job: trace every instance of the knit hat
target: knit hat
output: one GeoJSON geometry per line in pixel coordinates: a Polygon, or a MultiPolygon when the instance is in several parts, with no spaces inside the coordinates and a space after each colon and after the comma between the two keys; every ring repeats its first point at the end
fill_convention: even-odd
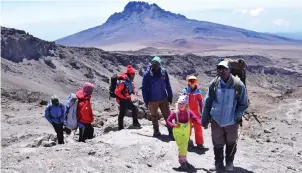
{"type": "Polygon", "coordinates": [[[152,61],[156,61],[157,62],[161,65],[161,61],[160,57],[156,56],[152,59],[152,61]]]}
{"type": "Polygon", "coordinates": [[[86,82],[83,87],[83,91],[84,95],[86,95],[91,96],[93,91],[94,86],[92,86],[94,85],[88,82],[86,82]]]}
{"type": "Polygon", "coordinates": [[[136,72],[134,68],[133,69],[132,65],[128,65],[127,68],[127,72],[125,73],[130,74],[135,74],[136,72]]]}
{"type": "Polygon", "coordinates": [[[189,97],[186,95],[180,95],[177,102],[179,104],[184,104],[188,105],[189,103],[189,97]]]}

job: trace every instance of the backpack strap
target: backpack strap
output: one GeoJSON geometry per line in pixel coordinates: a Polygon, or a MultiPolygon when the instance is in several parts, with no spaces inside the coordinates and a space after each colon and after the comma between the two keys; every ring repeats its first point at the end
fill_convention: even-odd
{"type": "Polygon", "coordinates": [[[235,78],[234,76],[234,82],[235,94],[236,98],[239,98],[240,97],[241,89],[240,84],[240,80],[237,75],[235,78]]]}
{"type": "Polygon", "coordinates": [[[216,76],[216,77],[213,82],[211,86],[210,87],[210,92],[212,92],[212,96],[213,94],[215,101],[217,99],[216,94],[216,90],[219,83],[219,76],[216,76]]]}

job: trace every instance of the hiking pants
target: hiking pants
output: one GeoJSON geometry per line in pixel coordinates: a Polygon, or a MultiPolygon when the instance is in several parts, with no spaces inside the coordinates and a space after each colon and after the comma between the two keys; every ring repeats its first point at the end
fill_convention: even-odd
{"type": "Polygon", "coordinates": [[[58,124],[54,123],[52,123],[52,124],[57,135],[58,143],[59,144],[64,144],[64,140],[63,129],[63,123],[58,124]]]}
{"type": "Polygon", "coordinates": [[[238,137],[238,130],[239,126],[237,123],[229,126],[224,127],[220,127],[216,121],[214,120],[212,120],[211,127],[212,136],[212,140],[214,147],[215,163],[221,162],[219,163],[223,162],[224,157],[223,154],[223,149],[225,144],[226,146],[226,153],[225,151],[226,157],[226,162],[233,162],[236,151],[237,150],[236,145],[236,141],[238,137]]]}
{"type": "Polygon", "coordinates": [[[93,138],[94,130],[94,129],[91,124],[83,123],[82,122],[83,126],[84,127],[79,127],[79,142],[85,142],[86,139],[91,139],[93,138]]]}
{"type": "Polygon", "coordinates": [[[173,135],[175,140],[178,147],[179,154],[178,159],[179,157],[179,163],[183,163],[187,162],[187,159],[188,143],[190,136],[190,122],[186,123],[179,123],[180,127],[178,128],[173,128],[173,135]]]}
{"type": "MultiPolygon", "coordinates": [[[[158,120],[159,119],[158,114],[158,108],[159,108],[167,124],[167,119],[170,113],[169,103],[167,98],[163,99],[165,100],[151,102],[149,103],[151,115],[151,122],[152,120],[153,127],[155,131],[159,131],[159,127],[158,120]]],[[[169,133],[172,133],[172,129],[167,125],[167,126],[169,133]]]]}
{"type": "Polygon", "coordinates": [[[131,110],[132,112],[133,124],[137,124],[138,123],[138,119],[137,115],[138,111],[137,107],[130,101],[125,99],[121,99],[120,102],[120,110],[118,118],[118,125],[119,129],[123,129],[123,122],[125,114],[127,110],[131,110]]]}
{"type": "MultiPolygon", "coordinates": [[[[192,124],[191,122],[190,124],[191,126],[190,131],[190,135],[191,137],[192,130],[192,126],[194,127],[195,137],[195,141],[197,145],[202,144],[204,144],[203,133],[202,129],[202,125],[197,123],[198,122],[193,121],[193,119],[191,119],[192,124]]],[[[196,114],[197,112],[194,111],[194,113],[195,113],[197,117],[199,122],[201,122],[201,118],[199,114],[200,113],[196,114]]]]}

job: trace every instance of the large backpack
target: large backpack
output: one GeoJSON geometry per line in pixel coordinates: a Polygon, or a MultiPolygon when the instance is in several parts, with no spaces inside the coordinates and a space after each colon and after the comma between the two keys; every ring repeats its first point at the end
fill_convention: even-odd
{"type": "Polygon", "coordinates": [[[246,74],[247,66],[246,62],[242,59],[235,59],[225,58],[223,59],[223,58],[218,60],[222,61],[220,60],[227,61],[228,61],[231,69],[231,74],[234,76],[238,76],[239,78],[244,84],[246,87],[246,74]]]}
{"type": "Polygon", "coordinates": [[[71,93],[68,97],[66,103],[66,108],[65,119],[66,123],[65,124],[67,128],[71,130],[75,130],[77,127],[78,126],[77,121],[77,113],[78,99],[74,93],[71,93]]]}

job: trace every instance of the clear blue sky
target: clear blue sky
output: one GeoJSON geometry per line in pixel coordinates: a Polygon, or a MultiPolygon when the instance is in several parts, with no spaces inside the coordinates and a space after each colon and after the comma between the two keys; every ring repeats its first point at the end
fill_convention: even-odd
{"type": "MultiPolygon", "coordinates": [[[[1,25],[24,30],[37,37],[47,40],[52,41],[77,32],[96,26],[103,24],[112,13],[117,12],[121,12],[129,0],[94,0],[82,1],[76,0],[46,1],[10,1],[1,1],[1,25]]],[[[234,26],[261,32],[269,32],[273,33],[278,32],[302,32],[302,0],[210,0],[146,0],[146,2],[158,4],[162,8],[169,11],[182,14],[188,18],[213,22],[234,26]]]]}

